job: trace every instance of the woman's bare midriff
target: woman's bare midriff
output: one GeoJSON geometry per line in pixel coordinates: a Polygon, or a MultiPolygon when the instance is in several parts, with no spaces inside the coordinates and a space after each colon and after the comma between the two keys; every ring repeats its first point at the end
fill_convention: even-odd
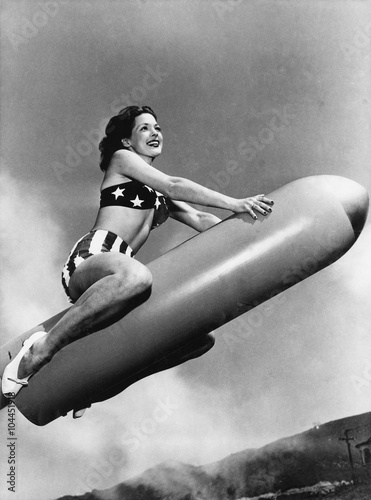
{"type": "Polygon", "coordinates": [[[99,229],[111,231],[123,239],[133,250],[136,253],[146,241],[150,232],[154,213],[154,209],[147,209],[141,210],[118,206],[108,206],[100,209],[98,213],[97,218],[92,230],[97,230],[99,229]]]}

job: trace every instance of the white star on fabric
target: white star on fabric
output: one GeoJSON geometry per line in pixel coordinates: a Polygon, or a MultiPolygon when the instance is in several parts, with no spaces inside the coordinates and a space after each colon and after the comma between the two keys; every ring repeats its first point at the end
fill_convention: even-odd
{"type": "Polygon", "coordinates": [[[68,286],[69,281],[70,277],[68,272],[65,268],[62,273],[67,286],[68,286]]]}
{"type": "Polygon", "coordinates": [[[85,259],[80,256],[76,256],[74,260],[75,267],[76,267],[83,262],[84,262],[85,259]]]}
{"type": "Polygon", "coordinates": [[[133,204],[133,206],[137,206],[141,207],[141,202],[142,204],[144,200],[139,199],[138,194],[134,200],[130,200],[133,204]]]}
{"type": "Polygon", "coordinates": [[[124,196],[123,193],[124,190],[125,192],[125,189],[120,189],[118,186],[117,189],[113,192],[112,193],[115,197],[116,201],[117,200],[119,196],[124,196]]]}
{"type": "Polygon", "coordinates": [[[146,185],[143,186],[146,188],[151,192],[153,192],[153,189],[150,187],[146,185]]]}
{"type": "Polygon", "coordinates": [[[161,204],[161,203],[158,197],[157,196],[155,203],[156,209],[158,209],[161,204]]]}

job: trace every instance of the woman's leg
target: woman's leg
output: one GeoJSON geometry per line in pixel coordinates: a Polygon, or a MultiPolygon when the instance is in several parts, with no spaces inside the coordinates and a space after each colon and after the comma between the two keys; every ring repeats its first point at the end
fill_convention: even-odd
{"type": "Polygon", "coordinates": [[[152,282],[152,276],[147,267],[135,260],[121,253],[114,252],[93,255],[77,267],[70,280],[69,285],[71,297],[78,300],[52,329],[44,336],[35,342],[23,357],[18,369],[18,378],[23,378],[37,371],[44,365],[64,346],[78,339],[107,327],[119,320],[140,303],[148,298],[152,282]]]}
{"type": "MultiPolygon", "coordinates": [[[[32,346],[24,355],[20,363],[15,378],[22,379],[36,372],[44,365],[64,346],[78,339],[107,327],[119,320],[135,307],[148,298],[152,282],[152,277],[149,270],[142,264],[120,253],[105,253],[92,256],[78,266],[74,272],[69,283],[70,296],[77,301],[52,329],[44,336],[35,342],[32,346]]],[[[175,352],[159,360],[145,370],[145,376],[176,366],[189,360],[202,355],[214,345],[214,338],[212,333],[193,340],[175,352]]]]}

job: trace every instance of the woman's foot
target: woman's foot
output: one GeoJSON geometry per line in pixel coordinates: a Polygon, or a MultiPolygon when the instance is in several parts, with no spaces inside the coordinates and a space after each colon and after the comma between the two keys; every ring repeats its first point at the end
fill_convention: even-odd
{"type": "Polygon", "coordinates": [[[35,333],[28,339],[24,341],[22,348],[12,361],[5,367],[2,378],[2,391],[5,397],[12,399],[17,395],[21,388],[28,385],[28,380],[41,368],[42,364],[41,358],[33,353],[33,345],[48,333],[44,331],[40,331],[35,333]]]}

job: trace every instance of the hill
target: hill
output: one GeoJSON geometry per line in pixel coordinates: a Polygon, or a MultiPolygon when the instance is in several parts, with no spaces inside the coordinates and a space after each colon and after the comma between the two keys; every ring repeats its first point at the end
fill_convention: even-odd
{"type": "Polygon", "coordinates": [[[344,438],[346,430],[350,430],[349,435],[354,439],[350,442],[356,475],[360,483],[368,484],[371,469],[362,465],[359,451],[355,448],[355,444],[365,441],[371,436],[371,412],[345,418],[317,426],[302,433],[279,440],[257,449],[248,449],[231,455],[217,462],[202,466],[196,466],[174,461],[159,464],[138,476],[109,489],[101,491],[95,490],[82,496],[63,496],[59,500],[231,500],[263,496],[273,498],[269,493],[281,492],[278,498],[295,500],[313,497],[312,492],[319,490],[318,496],[329,492],[334,499],[335,487],[320,486],[324,482],[339,485],[349,483],[352,478],[347,446],[345,441],[338,438],[344,438]],[[318,487],[304,491],[297,490],[314,485],[318,487]]]}

